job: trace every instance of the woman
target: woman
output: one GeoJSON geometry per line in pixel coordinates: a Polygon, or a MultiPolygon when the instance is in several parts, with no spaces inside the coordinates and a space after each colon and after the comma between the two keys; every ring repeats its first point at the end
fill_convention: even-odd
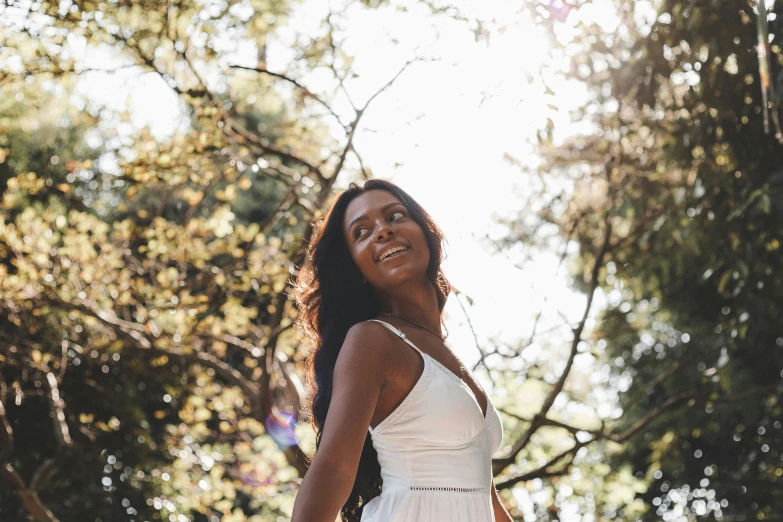
{"type": "Polygon", "coordinates": [[[316,432],[316,454],[303,480],[294,506],[293,522],[334,522],[339,512],[346,521],[379,522],[511,522],[511,518],[500,503],[491,473],[491,457],[501,445],[503,433],[498,413],[484,391],[447,346],[441,330],[443,309],[451,286],[440,269],[443,235],[430,216],[406,192],[388,181],[373,178],[361,186],[354,183],[336,199],[312,241],[297,280],[296,295],[300,314],[296,326],[311,348],[306,365],[308,381],[314,390],[312,422],[316,432]]]}

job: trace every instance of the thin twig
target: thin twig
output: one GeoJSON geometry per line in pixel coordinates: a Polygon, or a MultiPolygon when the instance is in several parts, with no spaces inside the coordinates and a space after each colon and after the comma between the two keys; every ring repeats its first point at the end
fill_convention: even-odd
{"type": "Polygon", "coordinates": [[[347,127],[343,124],[340,118],[324,100],[304,86],[296,80],[283,74],[270,71],[268,69],[260,67],[250,67],[231,64],[230,68],[253,71],[271,76],[285,81],[291,84],[306,96],[314,100],[324,107],[337,121],[343,128],[347,127]]]}

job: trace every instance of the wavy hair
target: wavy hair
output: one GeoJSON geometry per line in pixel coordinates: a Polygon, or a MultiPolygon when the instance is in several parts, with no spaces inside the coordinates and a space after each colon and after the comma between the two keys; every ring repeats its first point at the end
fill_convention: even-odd
{"type": "MultiPolygon", "coordinates": [[[[293,289],[299,311],[295,326],[308,350],[305,360],[306,381],[312,391],[311,424],[316,432],[316,453],[319,446],[332,395],[333,371],[348,330],[355,324],[375,317],[380,311],[380,304],[370,285],[361,283],[362,275],[352,258],[344,236],[343,225],[346,208],[357,196],[371,190],[386,190],[400,200],[423,231],[430,251],[430,260],[427,270],[427,276],[436,289],[439,311],[442,312],[449,294],[453,288],[440,269],[443,256],[444,235],[432,218],[411,196],[391,182],[380,179],[372,179],[360,184],[354,181],[337,197],[324,217],[314,223],[315,231],[293,289]]],[[[364,505],[381,493],[382,482],[377,454],[368,432],[364,443],[353,488],[348,499],[341,510],[341,520],[348,522],[359,522],[364,505]]]]}

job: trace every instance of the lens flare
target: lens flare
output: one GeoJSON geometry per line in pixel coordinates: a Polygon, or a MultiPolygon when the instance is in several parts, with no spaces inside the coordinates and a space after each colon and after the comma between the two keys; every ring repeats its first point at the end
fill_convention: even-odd
{"type": "Polygon", "coordinates": [[[296,416],[292,414],[281,413],[277,415],[272,414],[268,415],[265,421],[265,425],[267,432],[278,445],[283,446],[292,446],[298,443],[298,439],[294,431],[297,424],[296,416]]]}

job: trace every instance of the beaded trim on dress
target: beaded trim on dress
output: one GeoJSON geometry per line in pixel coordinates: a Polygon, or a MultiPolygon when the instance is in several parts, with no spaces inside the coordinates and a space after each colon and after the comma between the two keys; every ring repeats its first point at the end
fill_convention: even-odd
{"type": "Polygon", "coordinates": [[[461,492],[470,493],[476,492],[485,493],[489,493],[491,488],[487,487],[467,488],[463,487],[449,487],[427,486],[410,486],[411,490],[439,491],[461,492]]]}

